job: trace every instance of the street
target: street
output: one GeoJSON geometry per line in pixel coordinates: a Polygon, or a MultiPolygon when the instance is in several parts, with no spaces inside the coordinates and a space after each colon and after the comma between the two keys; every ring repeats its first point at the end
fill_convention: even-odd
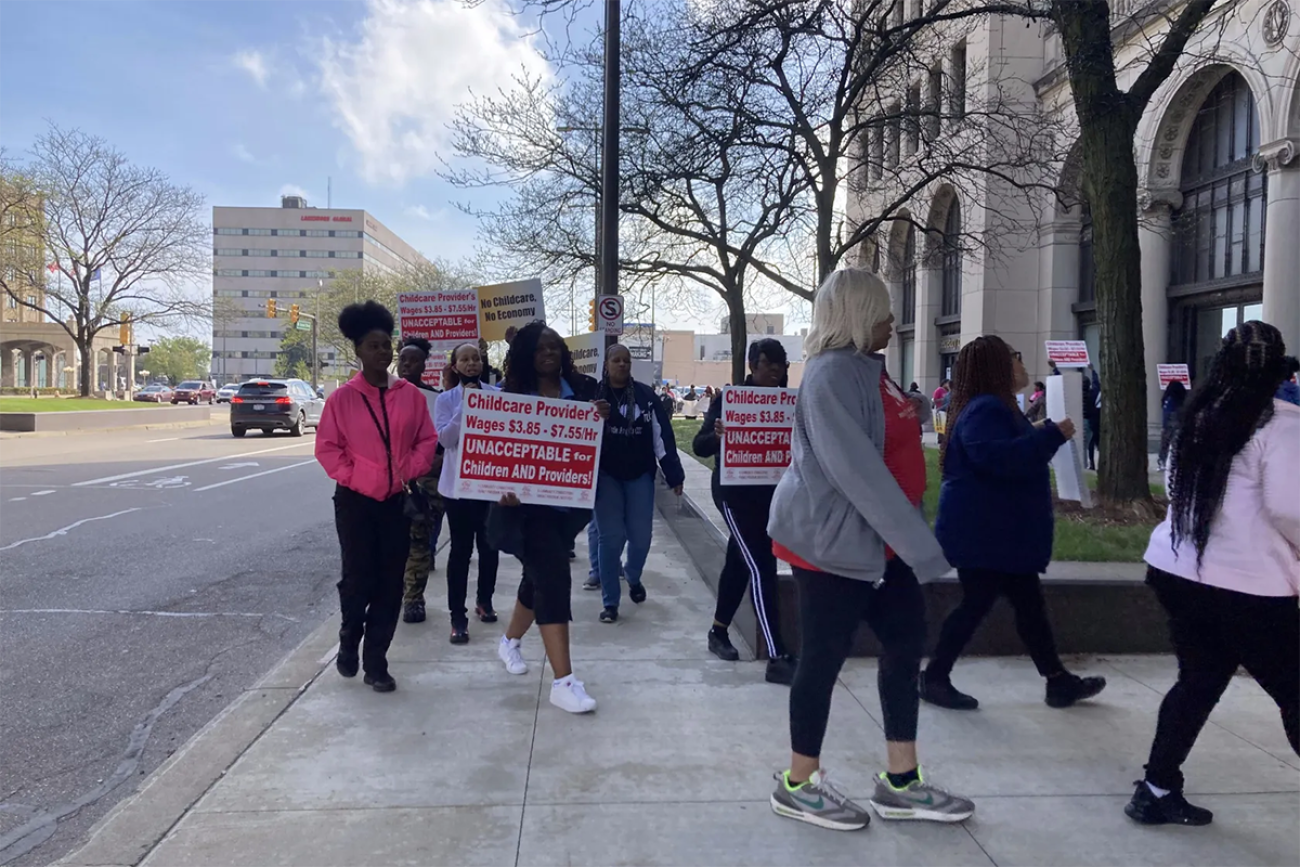
{"type": "Polygon", "coordinates": [[[0,863],[47,864],[61,857],[98,818],[332,613],[338,558],[331,508],[332,485],[313,458],[314,434],[231,438],[223,412],[221,421],[205,427],[94,433],[64,437],[0,439],[0,695],[0,733],[0,863]]]}

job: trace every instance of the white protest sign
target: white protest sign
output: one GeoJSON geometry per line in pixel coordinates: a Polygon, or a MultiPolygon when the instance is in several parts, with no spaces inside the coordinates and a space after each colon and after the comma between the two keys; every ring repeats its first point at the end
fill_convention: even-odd
{"type": "Polygon", "coordinates": [[[790,449],[797,393],[797,389],[732,386],[722,389],[722,419],[725,424],[719,457],[720,485],[773,485],[779,481],[790,461],[790,449]]]}
{"type": "Polygon", "coordinates": [[[1164,390],[1174,381],[1182,382],[1189,389],[1191,384],[1188,364],[1157,364],[1157,371],[1160,390],[1164,390]]]}
{"type": "Polygon", "coordinates": [[[1059,368],[1080,368],[1087,367],[1090,363],[1088,350],[1086,342],[1081,340],[1049,340],[1045,342],[1048,359],[1059,368]]]}
{"type": "Polygon", "coordinates": [[[590,508],[594,502],[604,423],[592,404],[584,401],[563,400],[472,389],[464,392],[460,450],[455,470],[454,489],[458,498],[497,502],[505,493],[514,493],[522,503],[590,508]]]}
{"type": "Polygon", "coordinates": [[[1060,447],[1051,460],[1051,466],[1054,471],[1058,497],[1062,500],[1078,501],[1085,508],[1092,508],[1091,492],[1084,474],[1084,442],[1082,376],[1077,372],[1071,371],[1057,376],[1047,377],[1046,408],[1047,417],[1055,421],[1067,418],[1074,422],[1076,428],[1074,436],[1060,447]]]}
{"type": "Polygon", "coordinates": [[[430,341],[435,353],[445,352],[463,343],[476,343],[479,336],[478,294],[475,289],[444,292],[415,292],[398,294],[399,329],[402,337],[421,337],[430,341]]]}

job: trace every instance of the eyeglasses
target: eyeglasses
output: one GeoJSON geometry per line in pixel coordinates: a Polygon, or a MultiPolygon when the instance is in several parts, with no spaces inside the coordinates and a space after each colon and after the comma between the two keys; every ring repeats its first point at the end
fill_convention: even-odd
{"type": "Polygon", "coordinates": [[[1019,361],[1023,361],[1022,352],[1012,350],[1011,354],[1014,360],[1019,361]]]}

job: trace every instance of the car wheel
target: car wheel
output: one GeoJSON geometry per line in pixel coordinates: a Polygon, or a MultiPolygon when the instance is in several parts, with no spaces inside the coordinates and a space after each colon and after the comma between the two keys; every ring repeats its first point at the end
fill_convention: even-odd
{"type": "Polygon", "coordinates": [[[289,430],[290,435],[294,437],[300,437],[303,435],[305,424],[305,413],[300,413],[289,430]]]}
{"type": "Polygon", "coordinates": [[[247,430],[243,428],[232,427],[231,430],[232,436],[237,437],[245,437],[247,430]]]}

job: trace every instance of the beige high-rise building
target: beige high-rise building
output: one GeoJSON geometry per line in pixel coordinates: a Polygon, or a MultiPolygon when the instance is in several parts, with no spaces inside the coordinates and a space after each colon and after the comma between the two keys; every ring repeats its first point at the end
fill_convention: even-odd
{"type": "MultiPolygon", "coordinates": [[[[302,197],[284,196],[280,207],[213,207],[213,377],[220,383],[273,373],[284,330],[291,327],[286,314],[290,305],[297,302],[310,311],[310,300],[343,270],[394,271],[427,261],[417,251],[363,209],[312,209],[302,197]],[[267,299],[276,299],[280,314],[275,320],[266,316],[267,299]]],[[[333,353],[322,350],[322,361],[333,362],[333,353]]]]}

